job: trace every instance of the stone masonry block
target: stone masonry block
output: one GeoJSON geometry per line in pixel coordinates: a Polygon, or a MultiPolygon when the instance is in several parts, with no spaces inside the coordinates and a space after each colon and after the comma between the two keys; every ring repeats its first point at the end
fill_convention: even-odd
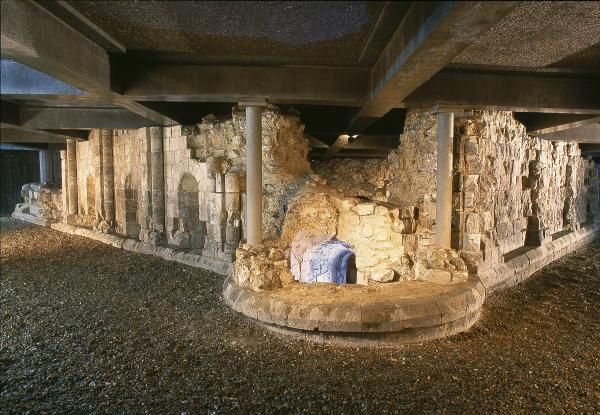
{"type": "Polygon", "coordinates": [[[208,223],[215,225],[219,225],[223,223],[225,218],[225,209],[223,197],[221,193],[210,193],[207,195],[208,217],[208,223]]]}

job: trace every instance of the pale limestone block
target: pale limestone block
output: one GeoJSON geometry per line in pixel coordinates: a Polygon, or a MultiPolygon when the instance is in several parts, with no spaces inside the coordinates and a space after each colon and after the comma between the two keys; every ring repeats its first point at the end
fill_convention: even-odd
{"type": "Polygon", "coordinates": [[[375,207],[376,206],[374,202],[363,202],[356,205],[355,208],[356,213],[360,216],[371,215],[374,213],[375,207]]]}

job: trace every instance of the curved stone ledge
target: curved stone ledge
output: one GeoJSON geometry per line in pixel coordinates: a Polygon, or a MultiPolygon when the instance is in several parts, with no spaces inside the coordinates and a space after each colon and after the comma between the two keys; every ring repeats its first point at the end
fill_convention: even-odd
{"type": "Polygon", "coordinates": [[[298,284],[277,290],[257,292],[241,288],[228,277],[224,284],[224,299],[232,309],[276,331],[303,336],[315,340],[330,340],[343,343],[354,342],[373,344],[399,344],[425,341],[448,336],[467,330],[478,320],[481,307],[485,298],[485,288],[476,278],[465,283],[450,285],[442,285],[419,281],[414,281],[373,286],[337,286],[330,284],[298,284]]]}

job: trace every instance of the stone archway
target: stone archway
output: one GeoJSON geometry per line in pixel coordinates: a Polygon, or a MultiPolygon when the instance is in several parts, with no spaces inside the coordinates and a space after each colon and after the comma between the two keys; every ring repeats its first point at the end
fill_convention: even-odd
{"type": "Polygon", "coordinates": [[[178,187],[177,201],[179,213],[178,228],[176,232],[178,236],[177,240],[177,244],[187,248],[198,249],[203,247],[204,235],[199,217],[199,192],[198,183],[193,175],[186,173],[181,178],[178,187]]]}

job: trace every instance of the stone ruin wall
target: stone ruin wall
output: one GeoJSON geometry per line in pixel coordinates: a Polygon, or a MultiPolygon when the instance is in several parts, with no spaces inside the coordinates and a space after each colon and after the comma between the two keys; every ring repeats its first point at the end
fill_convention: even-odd
{"type": "Polygon", "coordinates": [[[380,201],[385,201],[387,198],[386,194],[389,172],[387,160],[383,158],[365,158],[361,159],[351,158],[334,158],[326,160],[314,160],[312,163],[312,170],[318,175],[326,179],[329,186],[346,195],[380,201]]]}
{"type": "MultiPolygon", "coordinates": [[[[232,263],[240,240],[245,238],[245,110],[234,108],[231,118],[224,119],[208,116],[199,125],[166,127],[162,129],[163,135],[166,242],[173,246],[197,251],[202,255],[232,263]]],[[[263,217],[265,238],[274,238],[280,233],[288,201],[312,174],[308,160],[309,143],[303,136],[304,127],[297,116],[284,115],[275,107],[268,107],[263,113],[263,174],[264,202],[263,217]]],[[[134,130],[112,130],[115,202],[115,233],[133,239],[143,238],[152,221],[150,162],[150,133],[148,127],[134,130]]],[[[102,158],[103,154],[99,130],[93,130],[89,141],[77,143],[78,216],[70,219],[73,225],[92,228],[103,219],[102,158]]]]}
{"type": "MultiPolygon", "coordinates": [[[[277,237],[280,233],[288,201],[305,182],[312,173],[308,160],[309,142],[304,136],[304,126],[297,116],[282,114],[276,107],[268,107],[262,114],[263,146],[263,232],[266,239],[277,237]]],[[[245,177],[246,159],[245,136],[245,110],[234,107],[231,119],[221,119],[214,117],[206,117],[202,123],[192,128],[184,128],[186,146],[193,159],[207,163],[209,176],[214,174],[218,182],[223,174],[225,185],[230,182],[240,183],[231,190],[240,194],[240,202],[226,201],[225,211],[235,211],[236,220],[245,217],[245,177]]],[[[245,236],[245,223],[242,227],[242,240],[245,236]]],[[[179,144],[182,149],[184,139],[179,144]]]]}
{"type": "MultiPolygon", "coordinates": [[[[591,223],[598,214],[598,174],[593,161],[582,158],[578,145],[573,143],[552,142],[528,136],[523,125],[516,121],[511,112],[474,112],[465,117],[455,120],[453,197],[452,247],[465,261],[471,272],[476,272],[484,260],[486,264],[503,262],[503,255],[525,245],[546,242],[558,231],[578,229],[582,223],[591,223]]],[[[437,250],[432,246],[435,227],[437,148],[437,116],[432,112],[409,110],[399,148],[391,153],[385,161],[364,159],[349,161],[338,159],[315,163],[315,168],[330,184],[351,195],[366,187],[372,190],[370,198],[401,207],[415,207],[417,245],[426,258],[429,252],[436,255],[437,250]],[[346,166],[351,166],[345,185],[339,186],[346,166]],[[377,184],[380,191],[375,191],[375,186],[364,186],[364,182],[377,184]],[[367,172],[362,178],[359,171],[367,172]]]]}
{"type": "Polygon", "coordinates": [[[147,220],[149,213],[146,207],[149,199],[147,195],[148,187],[141,178],[147,177],[146,147],[147,137],[147,128],[131,130],[112,130],[113,136],[113,155],[114,177],[116,233],[135,238],[139,237],[141,229],[147,220]]]}
{"type": "Polygon", "coordinates": [[[387,160],[365,159],[356,160],[334,159],[313,162],[314,169],[322,175],[300,191],[287,214],[281,239],[268,244],[263,248],[241,247],[233,274],[239,285],[252,289],[267,289],[290,283],[289,266],[283,267],[280,261],[284,258],[295,265],[302,260],[304,252],[310,247],[334,238],[350,244],[356,255],[357,283],[365,284],[420,279],[442,283],[464,280],[467,276],[467,266],[456,251],[440,249],[432,245],[433,228],[435,224],[435,206],[437,150],[437,116],[429,112],[409,111],[399,149],[391,153],[387,160]]]}
{"type": "MultiPolygon", "coordinates": [[[[455,138],[452,251],[442,252],[434,247],[437,144],[437,116],[429,111],[408,111],[400,146],[385,159],[335,159],[313,162],[314,174],[308,161],[309,145],[298,117],[284,114],[273,106],[263,112],[263,139],[264,231],[266,240],[276,240],[283,235],[279,243],[266,243],[260,256],[272,257],[271,265],[288,260],[294,234],[321,221],[314,218],[314,212],[298,219],[293,231],[283,222],[288,210],[306,194],[324,194],[336,200],[335,235],[358,246],[357,265],[362,271],[362,280],[388,280],[389,268],[395,271],[395,279],[424,278],[451,281],[453,273],[462,273],[465,264],[457,260],[458,253],[472,272],[477,272],[479,266],[501,262],[503,255],[537,239],[540,244],[562,229],[577,229],[582,223],[594,220],[598,211],[598,174],[593,162],[582,159],[577,144],[553,143],[526,136],[524,127],[507,112],[477,112],[456,120],[455,138]],[[406,223],[400,231],[398,221],[406,223]]],[[[195,250],[223,261],[232,262],[240,240],[245,239],[245,112],[234,107],[231,118],[225,119],[208,116],[199,125],[167,127],[163,129],[165,211],[166,237],[169,245],[195,250]],[[190,223],[190,212],[197,216],[190,223]]],[[[115,186],[116,233],[136,239],[151,225],[150,141],[148,128],[133,130],[112,130],[115,186]]],[[[89,141],[77,143],[79,225],[92,226],[102,212],[102,154],[98,131],[93,131],[89,141]]],[[[237,255],[241,261],[251,255],[243,249],[237,255]]]]}
{"type": "Polygon", "coordinates": [[[99,196],[98,192],[100,185],[96,173],[96,169],[99,164],[97,149],[99,145],[99,133],[95,130],[91,133],[88,141],[76,143],[77,153],[77,173],[78,205],[77,210],[79,217],[77,218],[80,226],[93,227],[98,209],[99,196]]]}
{"type": "Polygon", "coordinates": [[[552,235],[564,230],[573,231],[585,223],[593,222],[598,213],[597,199],[592,196],[598,193],[597,173],[593,161],[582,158],[577,143],[553,142],[528,136],[523,125],[514,119],[511,112],[480,112],[458,120],[455,138],[455,176],[453,194],[453,242],[474,267],[480,260],[489,265],[504,262],[503,255],[524,246],[539,246],[552,240],[552,235]]]}

